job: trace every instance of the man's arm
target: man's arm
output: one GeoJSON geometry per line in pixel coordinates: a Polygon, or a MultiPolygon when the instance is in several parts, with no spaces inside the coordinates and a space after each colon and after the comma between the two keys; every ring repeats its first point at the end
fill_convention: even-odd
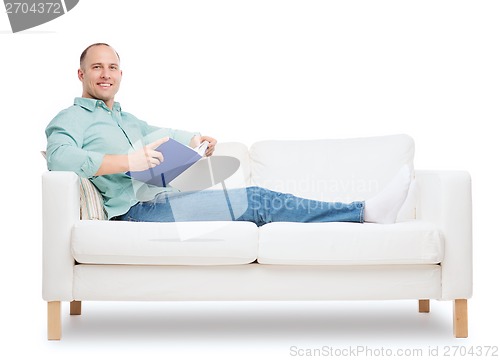
{"type": "MultiPolygon", "coordinates": [[[[110,154],[104,155],[101,165],[95,175],[96,176],[104,175],[127,172],[128,171],[140,171],[155,167],[164,161],[163,154],[155,149],[170,138],[164,137],[128,155],[112,155],[110,154]]],[[[205,154],[206,156],[210,156],[213,154],[217,140],[211,137],[195,135],[190,141],[189,146],[194,147],[198,146],[202,141],[208,141],[209,145],[205,154]]]]}
{"type": "Polygon", "coordinates": [[[108,154],[104,156],[101,165],[98,170],[95,174],[95,176],[106,175],[118,173],[125,172],[129,171],[129,166],[128,155],[112,155],[108,154]]]}
{"type": "Polygon", "coordinates": [[[47,158],[47,166],[50,171],[74,171],[79,177],[89,178],[93,176],[101,164],[104,154],[94,151],[90,151],[82,149],[85,130],[82,126],[81,122],[71,120],[75,115],[69,110],[63,110],[50,122],[45,131],[47,138],[47,146],[46,150],[47,158]]]}
{"type": "Polygon", "coordinates": [[[162,153],[155,150],[155,149],[170,138],[165,137],[147,145],[143,148],[131,153],[132,154],[116,155],[108,154],[104,155],[101,165],[94,176],[106,175],[131,171],[140,171],[155,167],[161,163],[164,159],[162,153]]]}
{"type": "Polygon", "coordinates": [[[156,139],[151,139],[151,143],[143,148],[129,154],[105,154],[82,149],[84,134],[79,122],[67,121],[67,113],[60,113],[49,125],[46,130],[48,142],[47,147],[47,162],[49,170],[60,170],[73,171],[82,177],[88,177],[121,173],[129,171],[141,171],[156,166],[164,160],[161,153],[154,150],[160,145],[167,140],[169,132],[179,140],[191,145],[198,144],[205,140],[210,142],[205,156],[210,156],[216,143],[215,139],[180,130],[164,129],[163,137],[158,138],[159,133],[156,134],[156,139]]]}

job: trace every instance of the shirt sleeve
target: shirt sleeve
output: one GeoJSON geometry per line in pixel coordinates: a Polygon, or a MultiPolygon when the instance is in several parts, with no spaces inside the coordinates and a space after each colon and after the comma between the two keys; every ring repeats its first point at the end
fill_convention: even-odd
{"type": "Polygon", "coordinates": [[[84,132],[82,126],[71,116],[63,111],[54,118],[46,128],[47,144],[47,164],[49,170],[64,171],[72,171],[81,177],[88,178],[94,177],[102,163],[104,155],[97,152],[84,150],[83,147],[84,132]]]}
{"type": "Polygon", "coordinates": [[[201,135],[199,132],[192,132],[184,130],[168,128],[164,128],[150,125],[142,121],[142,128],[143,134],[145,138],[145,144],[150,143],[160,138],[167,136],[185,145],[189,145],[190,141],[194,136],[201,135]]]}

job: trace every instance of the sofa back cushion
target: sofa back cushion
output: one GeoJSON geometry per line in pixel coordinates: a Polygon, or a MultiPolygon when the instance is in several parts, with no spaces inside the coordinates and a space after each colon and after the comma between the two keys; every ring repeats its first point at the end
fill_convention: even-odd
{"type": "Polygon", "coordinates": [[[337,201],[348,202],[358,200],[365,200],[375,195],[385,186],[404,164],[408,164],[413,171],[414,143],[412,138],[406,135],[391,135],[376,137],[330,140],[284,141],[262,141],[254,144],[250,149],[251,177],[253,185],[264,187],[277,191],[291,193],[298,196],[325,201],[337,201]]]}

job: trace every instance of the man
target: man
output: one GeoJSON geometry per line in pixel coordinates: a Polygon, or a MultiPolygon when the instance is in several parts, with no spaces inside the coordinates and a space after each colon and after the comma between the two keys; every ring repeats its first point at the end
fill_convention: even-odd
{"type": "Polygon", "coordinates": [[[109,44],[97,43],[91,45],[81,53],[78,77],[82,84],[82,97],[75,99],[74,105],[60,112],[46,128],[47,143],[47,160],[49,170],[73,171],[82,177],[89,178],[102,194],[108,218],[114,220],[157,221],[234,220],[251,221],[259,225],[276,221],[313,222],[345,221],[354,222],[394,222],[398,212],[406,197],[410,180],[409,168],[403,168],[381,195],[367,201],[359,201],[348,204],[320,202],[275,192],[258,187],[231,190],[231,212],[214,201],[222,195],[217,190],[183,193],[169,186],[165,188],[144,184],[139,187],[135,186],[126,172],[145,170],[156,166],[164,160],[162,154],[155,149],[170,137],[192,147],[199,145],[201,141],[209,141],[206,156],[212,156],[217,142],[214,138],[187,131],[152,126],[130,114],[122,111],[120,104],[114,101],[120,87],[122,75],[119,54],[109,44]],[[173,209],[173,203],[182,204],[173,209]]]}
{"type": "Polygon", "coordinates": [[[66,170],[76,172],[79,176],[89,178],[102,193],[109,218],[125,213],[131,206],[141,200],[151,200],[157,194],[166,190],[173,191],[173,189],[157,188],[150,186],[142,186],[138,194],[132,185],[129,177],[125,175],[125,171],[138,171],[153,167],[163,161],[162,154],[154,149],[170,137],[188,145],[194,146],[205,140],[210,142],[206,155],[210,156],[213,152],[216,140],[207,136],[202,137],[195,133],[171,129],[163,129],[151,126],[132,115],[121,111],[121,105],[113,100],[119,89],[122,76],[119,55],[108,44],[92,44],[81,54],[78,77],[82,83],[82,98],[75,98],[75,105],[60,112],[49,125],[46,130],[48,142],[47,149],[47,161],[50,170],[66,170]],[[142,139],[148,141],[146,146],[137,148],[137,143],[142,139]]]}

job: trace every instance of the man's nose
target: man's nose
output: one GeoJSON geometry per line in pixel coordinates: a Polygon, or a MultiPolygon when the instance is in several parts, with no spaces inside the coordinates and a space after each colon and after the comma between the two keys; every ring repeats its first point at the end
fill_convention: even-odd
{"type": "Polygon", "coordinates": [[[109,79],[110,77],[109,70],[105,69],[103,69],[101,73],[101,78],[105,79],[109,79]]]}

